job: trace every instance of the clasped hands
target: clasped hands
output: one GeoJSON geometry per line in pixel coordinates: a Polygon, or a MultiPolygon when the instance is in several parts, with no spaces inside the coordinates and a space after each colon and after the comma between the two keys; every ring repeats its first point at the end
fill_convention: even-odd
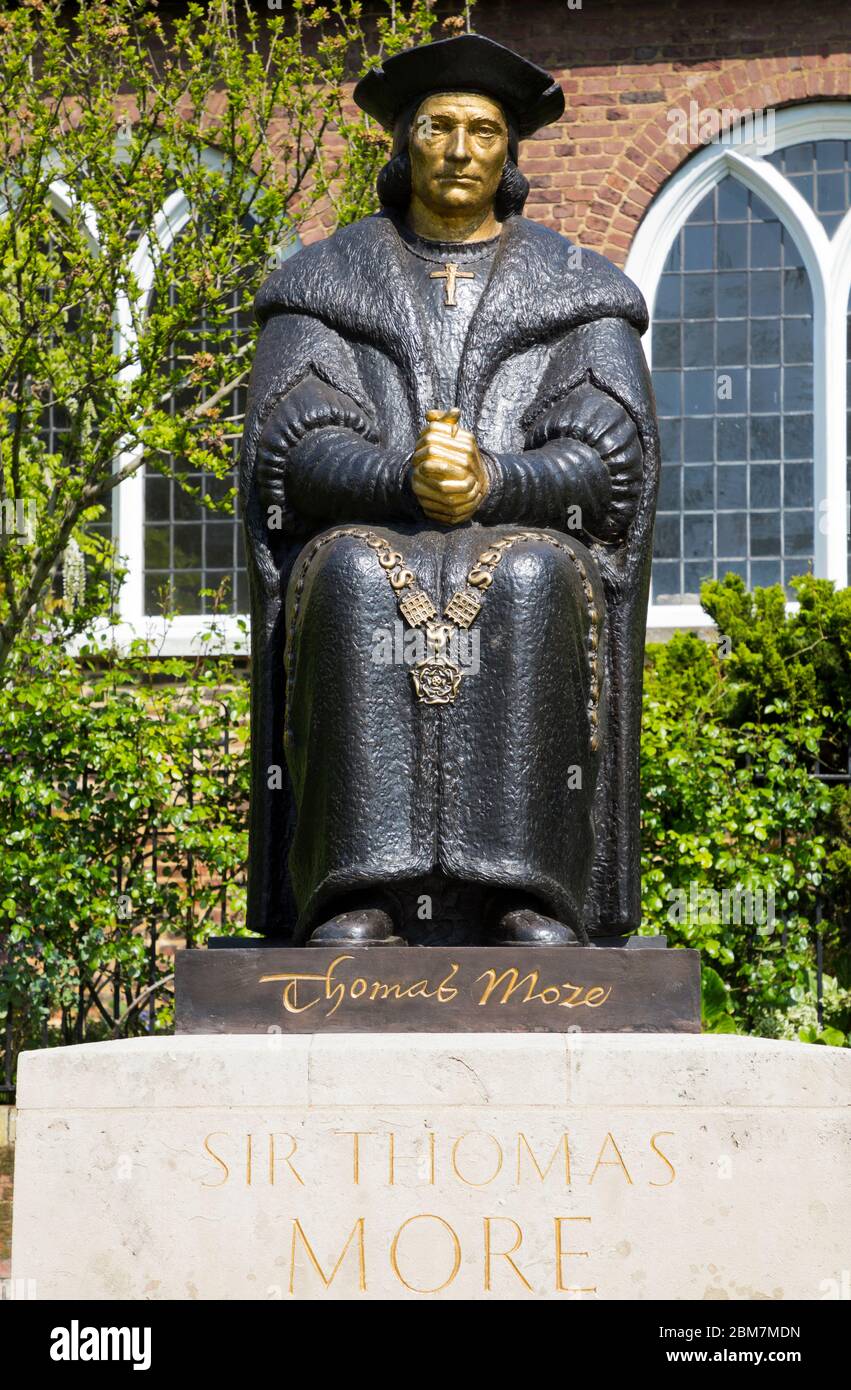
{"type": "Polygon", "coordinates": [[[413,490],[422,509],[429,518],[446,525],[458,525],[470,520],[488,491],[488,477],[474,434],[459,427],[460,411],[454,408],[449,410],[428,410],[426,416],[426,423],[418,438],[414,449],[411,478],[413,490]]]}

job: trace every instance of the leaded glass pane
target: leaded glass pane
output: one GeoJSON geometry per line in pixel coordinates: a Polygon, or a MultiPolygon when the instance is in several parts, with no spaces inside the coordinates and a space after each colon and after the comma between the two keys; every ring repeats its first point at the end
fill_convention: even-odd
{"type": "Polygon", "coordinates": [[[787,178],[803,197],[819,218],[829,237],[833,235],[851,204],[851,140],[821,140],[813,142],[804,142],[775,151],[766,156],[767,160],[787,178]]]}
{"type": "Polygon", "coordinates": [[[696,602],[702,580],[739,573],[749,585],[784,582],[811,566],[813,554],[812,369],[813,314],[810,285],[798,251],[782,224],[756,195],[727,177],[704,199],[680,231],[659,282],[664,313],[655,312],[653,335],[654,380],[660,419],[663,462],[653,567],[654,602],[696,602]]]}
{"type": "MultiPolygon", "coordinates": [[[[146,614],[158,614],[166,607],[179,613],[202,614],[213,612],[215,600],[200,594],[202,590],[222,591],[225,599],[218,610],[230,613],[247,612],[248,598],[238,499],[230,496],[236,485],[236,460],[247,389],[241,385],[222,405],[221,419],[233,437],[234,468],[222,480],[205,473],[189,473],[186,461],[172,456],[167,476],[146,467],[144,483],[145,533],[145,567],[144,600],[146,614]],[[201,498],[206,496],[216,503],[231,498],[231,506],[223,512],[202,504],[201,498]]],[[[252,325],[251,299],[236,289],[229,298],[230,331],[235,345],[243,342],[252,325]]],[[[197,323],[191,334],[191,352],[215,351],[220,340],[208,340],[204,321],[197,323]]],[[[169,400],[169,411],[174,415],[196,403],[196,392],[176,390],[169,400]]],[[[176,348],[167,367],[174,371],[180,358],[176,348]]]]}

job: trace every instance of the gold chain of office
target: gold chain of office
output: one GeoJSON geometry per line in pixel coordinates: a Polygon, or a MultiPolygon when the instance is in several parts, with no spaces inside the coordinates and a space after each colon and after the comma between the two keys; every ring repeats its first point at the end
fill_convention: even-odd
{"type": "Polygon", "coordinates": [[[317,551],[336,538],[346,536],[362,540],[376,555],[377,563],[386,574],[403,618],[411,629],[425,628],[426,656],[412,667],[411,676],[418,701],[431,705],[445,705],[455,702],[464,673],[448,654],[449,645],[460,629],[470,629],[483,607],[483,594],[494,582],[494,572],[508,548],[523,542],[541,542],[563,551],[571,560],[582,584],[590,619],[587,641],[590,679],[588,701],[591,752],[596,752],[599,745],[598,727],[600,688],[599,663],[600,618],[586,566],[566,542],[539,531],[525,530],[511,533],[490,542],[477,558],[466,577],[465,586],[454,593],[445,607],[442,622],[436,622],[438,609],[427,593],[417,585],[416,577],[401,555],[386,538],[361,528],[346,527],[327,532],[315,542],[303,564],[295,587],[291,634],[295,633],[301,598],[308,570],[317,551]]]}

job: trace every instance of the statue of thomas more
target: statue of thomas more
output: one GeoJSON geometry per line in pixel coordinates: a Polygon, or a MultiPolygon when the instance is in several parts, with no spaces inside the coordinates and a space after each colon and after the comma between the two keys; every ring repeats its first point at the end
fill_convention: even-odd
{"type": "Polygon", "coordinates": [[[548,73],[491,40],[468,34],[402,52],[360,80],[355,101],[393,135],[392,156],[377,180],[381,210],[296,253],[266,280],[256,300],[260,332],[244,439],[241,484],[251,563],[253,663],[250,929],[294,944],[572,944],[628,932],[639,923],[638,770],[641,676],[658,450],[652,391],[639,339],[648,321],[641,293],[612,263],[521,215],[529,185],[518,169],[518,142],[563,113],[564,93],[548,73]]]}

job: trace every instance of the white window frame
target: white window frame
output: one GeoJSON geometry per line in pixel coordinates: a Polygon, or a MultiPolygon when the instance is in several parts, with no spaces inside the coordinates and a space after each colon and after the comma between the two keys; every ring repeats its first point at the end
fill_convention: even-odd
{"type": "MultiPolygon", "coordinates": [[[[652,313],[660,278],[674,240],[692,211],[727,174],[758,195],[794,237],[810,279],[813,301],[814,510],[816,521],[813,571],[842,587],[848,585],[846,453],[846,319],[851,291],[851,208],[830,239],[816,214],[793,185],[761,155],[790,145],[834,139],[851,140],[851,102],[796,105],[776,112],[773,144],[767,150],[756,141],[708,145],[676,172],[650,206],[633,240],[625,270],[643,292],[652,313]]],[[[647,624],[649,628],[705,627],[712,622],[700,604],[650,604],[647,624]]],[[[652,330],[644,338],[646,356],[652,369],[652,330]]]]}
{"type": "MultiPolygon", "coordinates": [[[[119,623],[98,618],[89,632],[71,640],[72,651],[92,639],[105,646],[126,647],[139,636],[148,637],[161,655],[190,655],[209,645],[201,640],[211,621],[190,615],[169,621],[144,615],[144,471],[142,467],[114,490],[112,500],[112,537],[127,571],[119,596],[119,623]]],[[[96,212],[89,204],[81,203],[71,185],[58,178],[49,185],[50,207],[60,216],[67,217],[76,205],[81,209],[86,234],[93,254],[98,254],[99,230],[96,212]]],[[[189,217],[189,204],[182,193],[174,193],[158,215],[156,227],[161,246],[165,249],[182,229],[189,217]]],[[[140,285],[138,308],[146,313],[153,285],[154,271],[148,237],[140,239],[129,264],[140,285]]],[[[114,312],[114,351],[119,357],[134,345],[135,336],[129,300],[120,294],[114,312]]],[[[137,449],[118,451],[112,465],[115,473],[132,461],[141,452],[137,449]]],[[[238,650],[236,643],[246,644],[233,619],[233,632],[227,630],[225,650],[238,650]]],[[[135,370],[128,368],[118,378],[132,379],[135,370]]],[[[225,632],[224,619],[219,626],[225,632]]]]}
{"type": "MultiPolygon", "coordinates": [[[[119,624],[109,629],[109,640],[123,647],[135,638],[143,637],[163,656],[194,656],[214,646],[208,635],[215,628],[221,637],[221,649],[236,654],[249,651],[248,615],[178,615],[169,619],[144,613],[144,491],[145,469],[143,465],[116,488],[113,510],[113,539],[127,571],[119,596],[119,624]]],[[[160,251],[166,252],[187,225],[192,211],[185,193],[179,189],[169,197],[155,219],[154,238],[160,251]]],[[[154,284],[154,252],[149,236],[141,237],[131,260],[130,270],[140,288],[136,309],[139,318],[148,311],[154,284]]],[[[127,296],[120,296],[116,311],[116,355],[121,356],[132,349],[134,342],[133,315],[127,296]]],[[[114,467],[117,472],[138,458],[142,448],[138,445],[129,450],[118,451],[114,467]]],[[[124,372],[125,379],[131,379],[135,370],[131,367],[124,372]]]]}

